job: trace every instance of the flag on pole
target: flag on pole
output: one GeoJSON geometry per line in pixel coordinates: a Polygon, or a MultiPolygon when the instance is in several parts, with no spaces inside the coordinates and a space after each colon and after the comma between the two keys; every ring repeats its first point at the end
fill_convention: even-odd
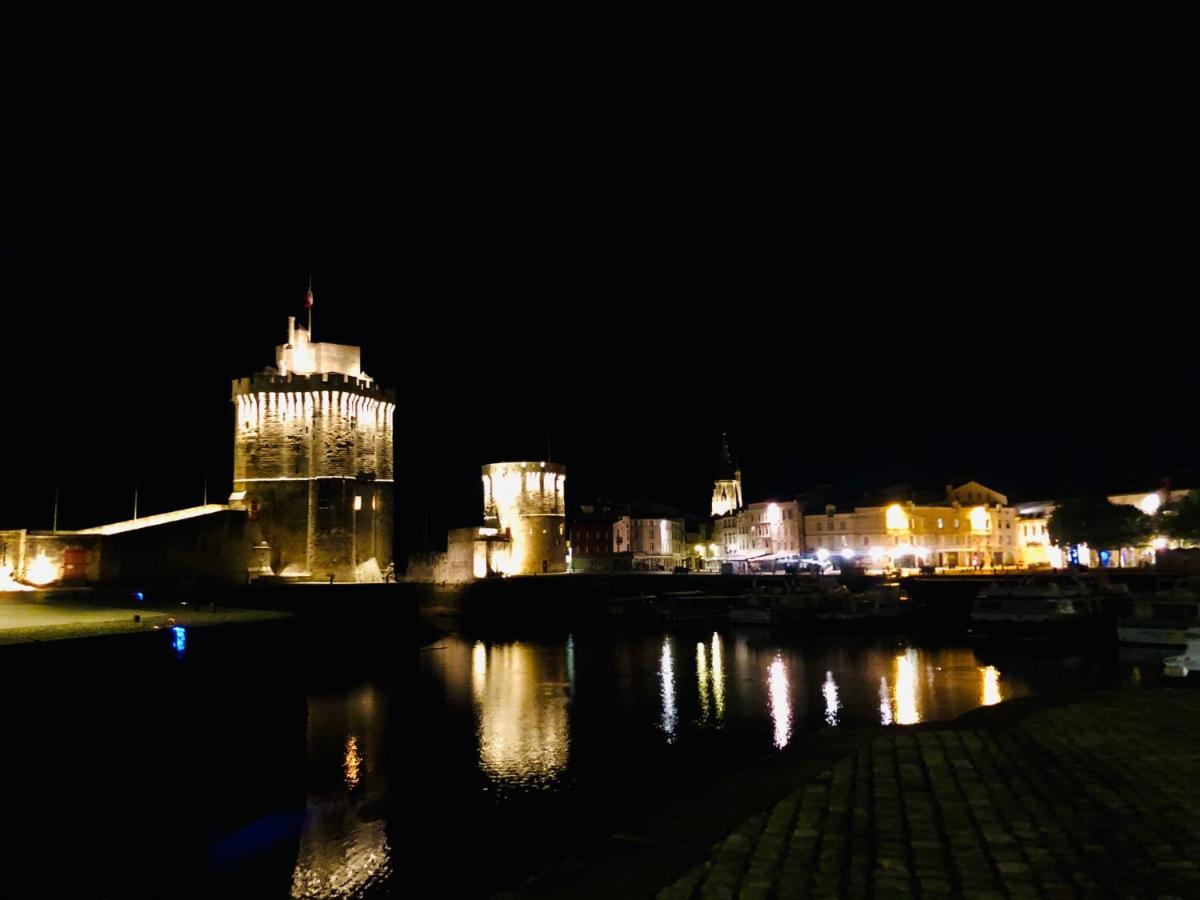
{"type": "Polygon", "coordinates": [[[314,304],[312,287],[311,286],[311,280],[306,294],[305,305],[305,309],[311,309],[314,304]]]}

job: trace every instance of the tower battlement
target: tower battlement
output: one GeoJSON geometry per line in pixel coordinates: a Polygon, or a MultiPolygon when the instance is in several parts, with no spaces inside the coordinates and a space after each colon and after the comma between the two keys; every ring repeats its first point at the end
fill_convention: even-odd
{"type": "Polygon", "coordinates": [[[344,390],[362,394],[395,404],[395,391],[383,389],[370,377],[356,377],[339,373],[316,373],[308,375],[297,374],[259,373],[253,376],[233,380],[232,397],[259,392],[277,392],[344,390]]]}

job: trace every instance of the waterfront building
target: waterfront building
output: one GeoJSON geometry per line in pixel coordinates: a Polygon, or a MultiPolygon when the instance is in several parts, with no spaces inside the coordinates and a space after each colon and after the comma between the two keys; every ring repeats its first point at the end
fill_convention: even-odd
{"type": "Polygon", "coordinates": [[[684,522],[683,518],[651,517],[627,515],[617,518],[613,524],[613,549],[618,556],[627,555],[631,569],[641,571],[673,571],[675,567],[684,567],[687,557],[687,545],[685,541],[684,522]]]}
{"type": "Polygon", "coordinates": [[[229,505],[247,510],[249,537],[254,547],[253,575],[274,575],[297,580],[380,581],[392,561],[394,393],[379,386],[362,370],[360,347],[312,341],[309,332],[289,316],[287,342],[276,347],[276,366],[233,382],[232,397],[236,412],[233,489],[229,505]]]}
{"type": "Polygon", "coordinates": [[[1004,495],[973,481],[957,487],[947,486],[943,504],[920,504],[910,501],[855,508],[852,512],[840,513],[828,506],[825,513],[805,516],[806,546],[809,552],[859,560],[865,568],[989,568],[1018,565],[1017,512],[1004,495]]]}
{"type": "Polygon", "coordinates": [[[684,527],[685,557],[684,564],[687,569],[697,571],[705,569],[706,561],[714,554],[709,542],[709,529],[704,521],[689,516],[684,518],[684,527]]]}
{"type": "Polygon", "coordinates": [[[580,512],[573,520],[570,531],[571,571],[576,573],[612,571],[619,567],[614,547],[613,533],[615,516],[606,508],[590,505],[580,507],[580,512]]]}
{"type": "Polygon", "coordinates": [[[0,531],[0,591],[20,590],[26,585],[41,587],[59,583],[72,585],[137,584],[145,585],[188,581],[194,583],[240,583],[246,580],[249,546],[246,540],[246,512],[223,504],[209,504],[77,530],[31,531],[25,529],[0,531]]]}
{"type": "MultiPolygon", "coordinates": [[[[1155,564],[1158,552],[1179,547],[1179,542],[1154,534],[1140,546],[1092,548],[1084,544],[1063,548],[1054,545],[1049,536],[1049,522],[1058,504],[1053,499],[1023,502],[1019,508],[1023,528],[1021,537],[1025,540],[1024,526],[1028,524],[1031,543],[1026,554],[1027,564],[1036,565],[1044,560],[1055,568],[1074,561],[1085,566],[1131,567],[1155,564]]],[[[1155,490],[1108,495],[1106,499],[1112,504],[1133,506],[1147,516],[1155,517],[1166,504],[1179,501],[1191,493],[1192,489],[1172,489],[1165,487],[1155,490]]]]}
{"type": "Polygon", "coordinates": [[[1016,525],[1017,531],[1018,557],[1022,566],[1031,568],[1062,567],[1062,554],[1060,549],[1054,546],[1049,534],[1049,517],[1043,514],[1031,515],[1021,515],[1020,510],[1016,525]]]}

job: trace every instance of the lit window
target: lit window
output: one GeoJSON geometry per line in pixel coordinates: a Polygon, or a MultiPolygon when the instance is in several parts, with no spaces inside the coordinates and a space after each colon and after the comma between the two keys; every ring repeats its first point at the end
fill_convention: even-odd
{"type": "Polygon", "coordinates": [[[937,520],[937,525],[938,529],[942,529],[944,526],[944,521],[940,516],[937,520]]]}
{"type": "Polygon", "coordinates": [[[359,512],[362,508],[362,495],[356,495],[354,499],[354,510],[359,512]]]}

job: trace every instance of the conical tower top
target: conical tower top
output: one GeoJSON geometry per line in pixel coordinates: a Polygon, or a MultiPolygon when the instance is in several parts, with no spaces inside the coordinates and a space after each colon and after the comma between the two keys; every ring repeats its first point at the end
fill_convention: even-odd
{"type": "Polygon", "coordinates": [[[722,440],[718,476],[718,480],[732,480],[735,476],[735,467],[732,460],[727,438],[727,434],[722,433],[722,440]]]}

